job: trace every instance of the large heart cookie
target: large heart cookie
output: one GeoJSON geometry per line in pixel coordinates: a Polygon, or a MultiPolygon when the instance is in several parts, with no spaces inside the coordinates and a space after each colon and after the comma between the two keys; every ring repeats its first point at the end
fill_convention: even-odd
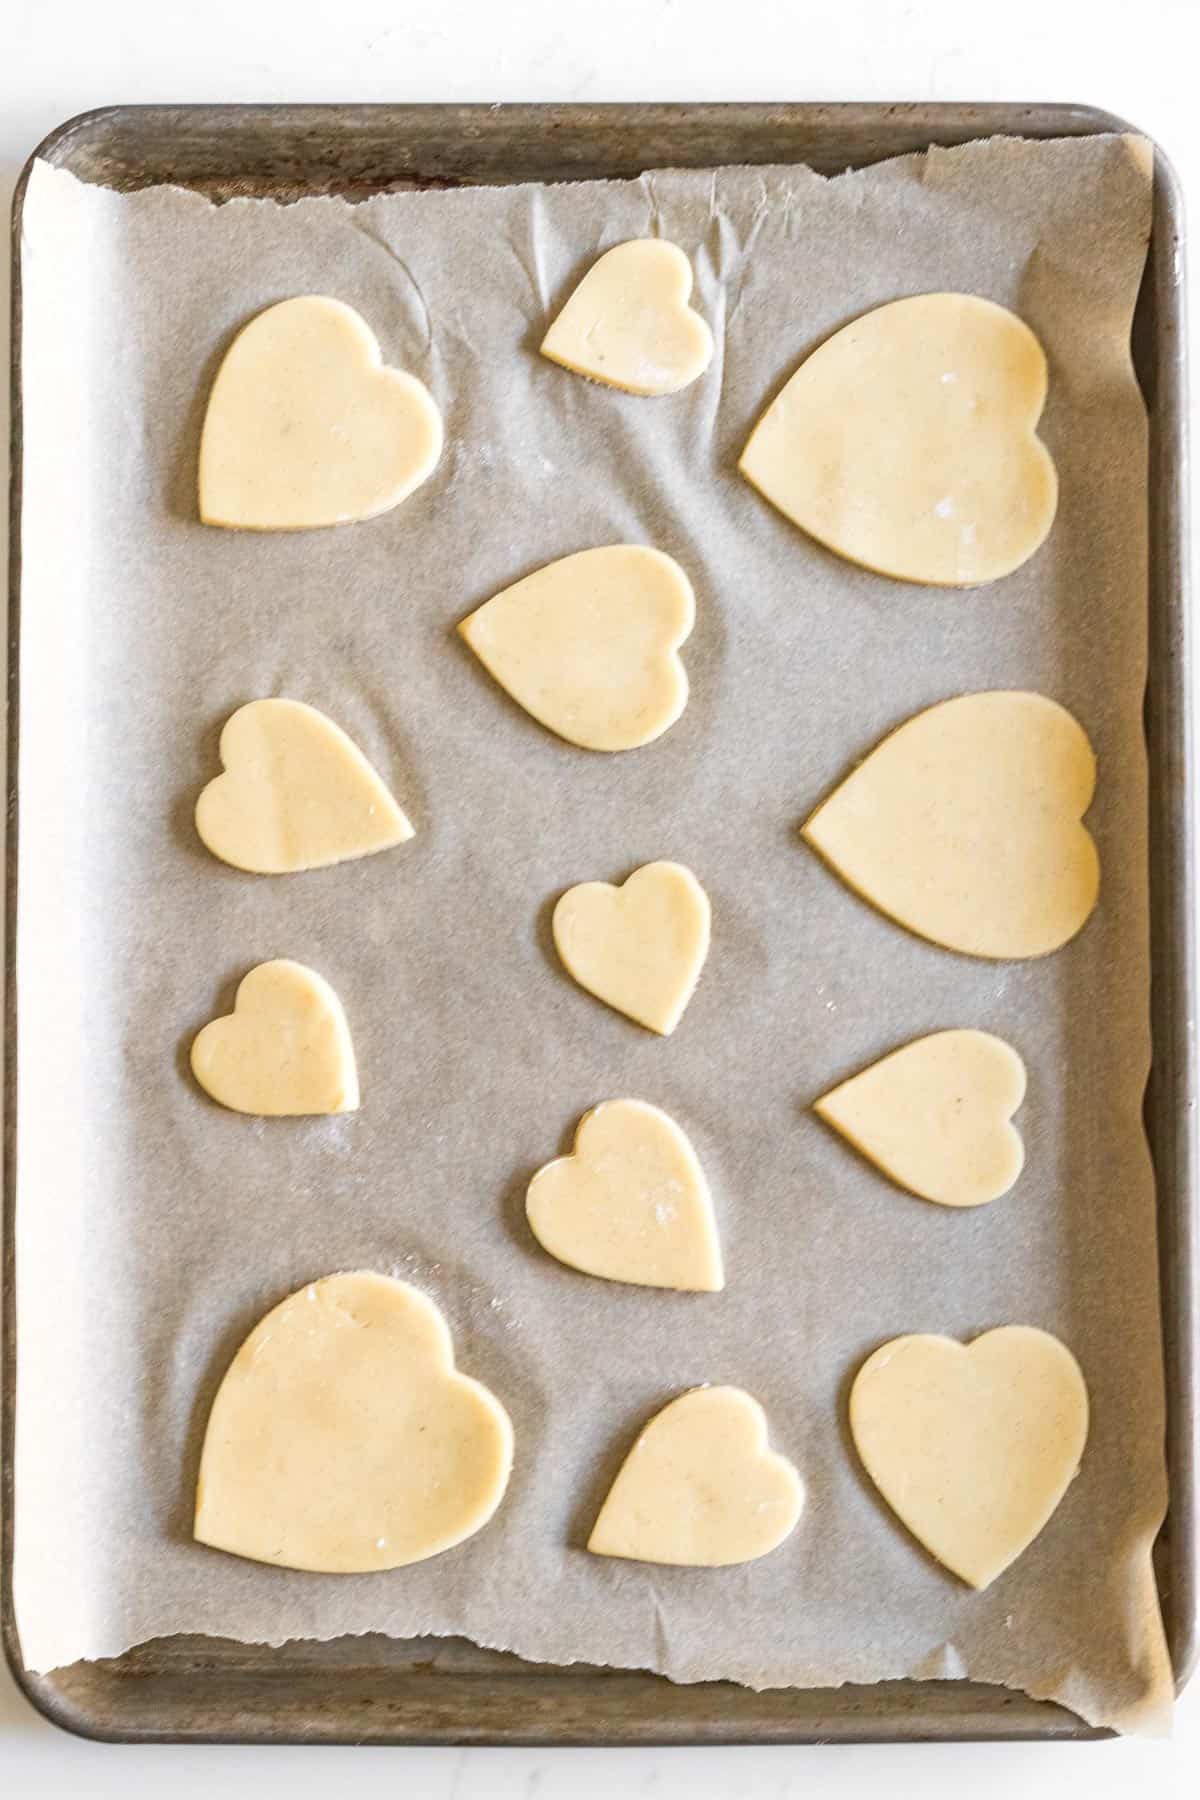
{"type": "Polygon", "coordinates": [[[636,395],[655,396],[675,392],[692,382],[707,368],[714,350],[709,325],[688,305],[694,279],[688,257],[674,244],[662,239],[638,239],[619,244],[600,257],[577,286],[542,341],[541,354],[573,371],[636,395]]]}
{"type": "Polygon", "coordinates": [[[450,1333],[438,1308],[416,1288],[373,1272],[334,1274],[293,1294],[267,1314],[245,1340],[223,1378],[208,1420],[197,1487],[194,1533],[197,1541],[242,1557],[301,1570],[348,1574],[391,1569],[436,1555],[473,1535],[489,1520],[503,1497],[512,1465],[513,1435],[508,1415],[489,1389],[456,1370],[450,1333]]]}
{"type": "Polygon", "coordinates": [[[1026,1074],[1020,1056],[1001,1039],[978,1030],[947,1030],[911,1041],[816,1100],[814,1110],[896,1183],[923,1198],[949,1207],[972,1207],[992,1201],[1013,1187],[1025,1160],[1022,1140],[1010,1122],[1025,1094],[1026,1074]]]}
{"type": "Polygon", "coordinates": [[[693,993],[708,952],[710,937],[710,908],[706,893],[689,869],[675,862],[661,861],[639,867],[621,887],[595,881],[574,886],[561,896],[553,913],[552,930],[559,956],[576,982],[610,1006],[663,1036],[674,1031],[693,993]]]}
{"type": "Polygon", "coordinates": [[[263,1116],[289,1116],[342,1113],[358,1109],[359,1093],[354,1052],[345,1016],[337,994],[321,976],[298,962],[282,959],[256,966],[239,984],[233,1013],[208,1022],[191,1045],[191,1066],[197,1081],[214,1100],[233,1111],[263,1116]]]}
{"type": "Polygon", "coordinates": [[[721,1255],[710,1194],[700,1163],[686,1135],[668,1115],[646,1102],[624,1099],[602,1103],[585,1114],[579,1125],[572,1153],[547,1164],[534,1176],[526,1194],[526,1212],[534,1236],[553,1257],[582,1272],[613,1280],[669,1289],[713,1292],[724,1286],[721,1255]]]}
{"type": "Polygon", "coordinates": [[[673,558],[646,546],[620,545],[582,551],[551,563],[494,596],[459,625],[460,634],[495,679],[534,718],[567,741],[591,750],[618,751],[646,744],[661,735],[681,715],[688,697],[687,677],[677,652],[694,627],[694,594],[687,577],[673,558]]]}
{"type": "Polygon", "coordinates": [[[935,292],[886,304],[839,330],[805,360],[758,422],[742,456],[740,470],[780,511],[831,550],[874,571],[912,582],[958,587],[988,582],[1013,571],[1030,557],[1049,533],[1057,505],[1057,476],[1051,456],[1035,432],[1047,392],[1046,358],[1030,328],[1005,308],[971,295],[935,292]]]}
{"type": "Polygon", "coordinates": [[[313,529],[370,518],[391,509],[427,479],[439,459],[443,435],[439,411],[423,383],[407,373],[383,366],[378,342],[362,317],[347,305],[325,296],[304,296],[269,306],[241,330],[223,360],[209,399],[199,456],[199,512],[205,524],[260,531],[313,529]]]}
{"type": "Polygon", "coordinates": [[[243,706],[230,717],[221,734],[219,753],[225,772],[209,783],[198,798],[195,815],[198,835],[213,854],[236,868],[258,873],[278,874],[319,868],[388,848],[412,838],[413,827],[363,753],[337,725],[311,706],[287,699],[262,699],[243,706]]]}
{"type": "Polygon", "coordinates": [[[682,1394],[651,1419],[637,1438],[604,1503],[587,1546],[592,1553],[662,1564],[713,1568],[751,1561],[774,1550],[795,1528],[804,1506],[804,1487],[793,1464],[768,1448],[767,1422],[762,1408],[748,1393],[733,1387],[702,1387],[682,1394]]]}
{"type": "Polygon", "coordinates": [[[993,959],[1026,958],[1049,954],[1079,932],[1095,905],[1100,888],[1096,846],[1081,822],[1094,794],[1095,758],[1087,737],[1073,717],[1053,701],[1034,693],[991,691],[948,700],[911,718],[886,738],[808,819],[803,835],[848,883],[879,909],[922,937],[963,953],[993,959]]]}
{"type": "Polygon", "coordinates": [[[883,1345],[866,1360],[854,1381],[849,1404],[851,1434],[867,1472],[893,1511],[938,1561],[976,1589],[986,1587],[1025,1550],[1051,1517],[1078,1469],[1088,1433],[1088,1396],[1083,1376],[1072,1353],[1054,1336],[1025,1325],[990,1330],[967,1345],[939,1335],[907,1335],[883,1345]]]}

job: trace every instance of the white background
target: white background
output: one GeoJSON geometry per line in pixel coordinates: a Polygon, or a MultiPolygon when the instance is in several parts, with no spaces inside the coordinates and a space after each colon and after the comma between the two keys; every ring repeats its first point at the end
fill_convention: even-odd
{"type": "MultiPolygon", "coordinates": [[[[1196,82],[1200,0],[878,0],[412,0],[188,0],[0,0],[0,202],[6,215],[15,180],[28,153],[55,124],[84,109],[111,102],[433,100],[1033,100],[1087,102],[1116,111],[1156,138],[1175,163],[1193,207],[1200,192],[1200,113],[1196,82]]],[[[1180,1705],[1171,1743],[628,1751],[501,1751],[111,1747],[70,1739],[35,1715],[0,1669],[0,1791],[9,1797],[105,1796],[170,1788],[174,1800],[197,1796],[414,1794],[422,1800],[590,1799],[615,1792],[664,1800],[783,1800],[812,1792],[987,1797],[1020,1791],[1025,1800],[1085,1784],[1091,1800],[1141,1791],[1147,1800],[1200,1793],[1200,1675],[1180,1705]]],[[[0,388],[0,440],[7,441],[7,391],[0,388]]],[[[7,263],[0,271],[0,302],[7,316],[7,263]]]]}

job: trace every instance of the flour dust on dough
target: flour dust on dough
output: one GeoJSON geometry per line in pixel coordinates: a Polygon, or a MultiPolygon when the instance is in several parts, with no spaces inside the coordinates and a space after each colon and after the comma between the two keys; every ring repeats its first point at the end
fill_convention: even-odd
{"type": "Polygon", "coordinates": [[[694,277],[689,259],[677,245],[662,239],[635,239],[609,249],[591,266],[563,307],[541,343],[541,354],[578,374],[638,396],[659,396],[676,392],[697,379],[709,365],[713,354],[713,336],[706,322],[689,305],[694,277]]]}
{"type": "Polygon", "coordinates": [[[1099,897],[1099,861],[1095,843],[1081,822],[1094,797],[1096,760],[1086,734],[1068,711],[1042,694],[995,690],[961,696],[928,708],[894,730],[813,813],[802,830],[806,839],[852,888],[884,913],[920,936],[963,954],[999,960],[1038,957],[1060,948],[1084,926],[1099,897]]]}
{"type": "Polygon", "coordinates": [[[638,545],[615,545],[577,552],[545,566],[494,596],[459,624],[460,635],[496,681],[534,718],[566,741],[586,749],[611,752],[641,747],[662,735],[682,714],[688,698],[688,680],[678,653],[694,626],[695,604],[691,583],[679,564],[661,551],[638,545]]]}
{"type": "Polygon", "coordinates": [[[1024,1146],[1011,1120],[1026,1094],[1026,1068],[1016,1051],[1002,1039],[977,1029],[939,1031],[904,1045],[829,1091],[814,1103],[814,1110],[895,1183],[924,1199],[949,1207],[974,1207],[995,1200],[1013,1187],[1023,1168],[1024,1146]]]}
{"type": "Polygon", "coordinates": [[[253,968],[238,985],[233,1014],[216,1018],[203,1027],[192,1044],[191,1067],[198,1084],[219,1104],[234,1111],[261,1116],[296,1116],[352,1112],[359,1107],[359,1088],[354,1050],[341,1002],[331,985],[310,968],[289,959],[276,959],[253,968]]]}
{"type": "Polygon", "coordinates": [[[249,1559],[288,1568],[329,1573],[362,1573],[397,1568],[447,1551],[480,1530],[494,1514],[505,1492],[513,1460],[513,1432],[507,1412],[487,1387],[456,1370],[450,1333],[439,1308],[417,1288],[373,1272],[333,1274],[292,1294],[264,1317],[243,1343],[222,1380],[208,1420],[197,1485],[194,1536],[203,1544],[249,1559]]]}
{"type": "Polygon", "coordinates": [[[213,855],[236,868],[254,873],[277,874],[312,870],[381,851],[407,841],[414,835],[410,822],[370,763],[344,731],[317,709],[292,699],[272,698],[253,701],[239,708],[228,720],[220,737],[219,754],[224,771],[202,790],[195,809],[197,833],[213,855]]]}
{"type": "Polygon", "coordinates": [[[533,1234],[548,1253],[574,1269],[610,1280],[668,1289],[715,1293],[724,1286],[721,1254],[710,1191],[697,1155],[682,1128],[661,1109],[640,1100],[620,1099],[601,1103],[582,1116],[571,1153],[544,1166],[532,1179],[526,1194],[526,1213],[533,1234]]]}
{"type": "Polygon", "coordinates": [[[309,295],[283,301],[258,314],[238,334],[221,364],[209,400],[199,454],[199,513],[203,523],[234,529],[265,531],[308,530],[369,519],[393,508],[428,478],[442,453],[443,429],[439,410],[425,386],[413,375],[383,365],[379,345],[369,326],[353,308],[333,298],[309,295]]]}
{"type": "Polygon", "coordinates": [[[805,1491],[796,1469],[786,1458],[769,1448],[767,1420],[760,1403],[735,1386],[693,1388],[669,1403],[641,1431],[605,1499],[587,1546],[595,1554],[659,1564],[713,1568],[748,1562],[775,1550],[793,1531],[803,1511],[805,1491]]]}
{"type": "Polygon", "coordinates": [[[1027,562],[1049,533],[1057,507],[1057,475],[1052,458],[1036,432],[1047,392],[1047,362],[1039,341],[1023,320],[991,301],[963,293],[929,293],[887,303],[838,330],[807,357],[757,423],[739,462],[742,474],[779,510],[827,548],[877,573],[914,583],[964,588],[996,580],[1027,562]]]}
{"type": "Polygon", "coordinates": [[[893,1339],[870,1355],[855,1377],[849,1400],[850,1431],[866,1471],[897,1517],[939,1562],[973,1588],[986,1588],[1021,1554],[1048,1523],[1079,1468],[1088,1434],[1088,1391],[1076,1358],[1058,1338],[1034,1327],[1013,1324],[986,1332],[967,1345],[945,1336],[918,1334],[893,1339]]]}
{"type": "Polygon", "coordinates": [[[594,880],[570,888],[557,901],[551,922],[555,945],[565,968],[578,984],[616,1010],[660,1035],[673,1033],[696,988],[710,946],[711,912],[707,894],[693,873],[682,864],[660,860],[640,867],[620,886],[594,880]]]}

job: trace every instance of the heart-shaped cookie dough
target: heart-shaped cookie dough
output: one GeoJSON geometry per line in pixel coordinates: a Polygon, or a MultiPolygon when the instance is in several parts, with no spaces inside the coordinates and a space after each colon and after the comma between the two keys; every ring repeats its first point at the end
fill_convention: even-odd
{"type": "Polygon", "coordinates": [[[236,1555],[289,1568],[336,1574],[386,1570],[423,1560],[459,1544],[488,1522],[504,1495],[512,1465],[513,1435],[508,1415],[489,1389],[456,1370],[450,1333],[439,1309],[417,1288],[371,1272],[333,1274],[291,1295],[263,1318],[242,1345],[222,1380],[208,1420],[197,1487],[194,1535],[199,1542],[236,1555]]]}
{"type": "Polygon", "coordinates": [[[354,1051],[342,1006],[332,987],[319,974],[294,961],[279,959],[256,966],[238,986],[233,1013],[211,1020],[192,1042],[191,1067],[196,1080],[216,1102],[234,1111],[261,1116],[290,1116],[343,1113],[358,1109],[359,1093],[354,1051]]]}
{"type": "Polygon", "coordinates": [[[443,434],[439,411],[424,385],[409,373],[383,366],[378,342],[362,317],[344,303],[324,296],[304,296],[281,302],[262,311],[241,330],[225,356],[213,386],[204,423],[199,456],[199,512],[203,523],[235,529],[274,531],[314,529],[371,518],[394,507],[429,477],[441,453],[443,434]]]}
{"type": "Polygon", "coordinates": [[[1023,1061],[1005,1041],[979,1030],[946,1030],[910,1042],[828,1092],[814,1103],[814,1110],[898,1185],[925,1199],[950,1207],[974,1207],[996,1199],[1014,1186],[1025,1160],[1022,1140],[1010,1121],[1025,1095],[1026,1077],[1023,1061]]]}
{"type": "Polygon", "coordinates": [[[906,1335],[883,1345],[866,1360],[855,1379],[849,1401],[850,1428],[865,1469],[893,1511],[938,1561],[974,1588],[985,1588],[1026,1549],[1052,1516],[1079,1467],[1088,1433],[1088,1394],[1075,1356],[1055,1337],[1031,1326],[1007,1326],[984,1333],[967,1346],[940,1335],[906,1335]]]}
{"type": "Polygon", "coordinates": [[[459,624],[461,636],[490,673],[526,711],[560,737],[587,750],[616,751],[639,747],[659,737],[681,715],[688,698],[688,681],[677,651],[692,631],[695,610],[693,590],[681,567],[666,554],[644,546],[618,545],[582,551],[553,562],[494,596],[459,624]]]}
{"type": "Polygon", "coordinates": [[[722,1262],[711,1198],[701,1165],[685,1133],[665,1112],[643,1101],[624,1099],[601,1103],[582,1116],[571,1153],[544,1166],[533,1178],[526,1194],[526,1211],[532,1233],[551,1256],[579,1271],[611,1280],[668,1289],[711,1292],[724,1288],[722,1262]]]}
{"type": "Polygon", "coordinates": [[[916,583],[960,587],[989,582],[1016,569],[1036,551],[1050,530],[1057,504],[1057,474],[1048,450],[1035,433],[1047,390],[1046,360],[1038,340],[1021,320],[1001,306],[965,293],[932,293],[885,304],[839,330],[806,359],[759,420],[741,458],[740,470],[781,512],[834,552],[879,573],[916,583]]]}
{"type": "Polygon", "coordinates": [[[384,850],[412,838],[412,826],[372,766],[349,737],[320,711],[298,701],[270,698],[247,703],[230,716],[220,736],[219,753],[225,772],[209,783],[198,797],[195,814],[198,835],[213,854],[236,868],[257,873],[276,874],[315,869],[384,850]]]}
{"type": "Polygon", "coordinates": [[[709,326],[689,305],[694,276],[686,254],[674,244],[662,239],[636,239],[617,245],[599,257],[576,287],[544,338],[540,353],[576,373],[636,395],[657,396],[676,392],[691,383],[710,365],[714,344],[709,326]]]}
{"type": "Polygon", "coordinates": [[[709,949],[711,916],[707,895],[691,871],[675,862],[661,861],[639,867],[620,887],[594,880],[566,890],[555,906],[552,923],[554,940],[560,959],[576,982],[614,1009],[663,1036],[673,1032],[694,991],[709,949]]]}
{"type": "Polygon", "coordinates": [[[1064,708],[1037,693],[990,691],[951,699],[912,717],[882,742],[808,819],[803,835],[854,890],[908,929],[952,950],[990,959],[1022,959],[1052,953],[1080,930],[1097,903],[1100,867],[1094,842],[1081,822],[1095,791],[1095,757],[1084,731],[1064,708]]]}
{"type": "Polygon", "coordinates": [[[767,1423],[762,1407],[748,1394],[735,1387],[701,1387],[682,1394],[660,1411],[641,1431],[604,1502],[587,1546],[592,1553],[661,1564],[715,1568],[754,1560],[777,1548],[796,1526],[804,1506],[804,1488],[796,1469],[785,1457],[769,1449],[767,1423]]]}

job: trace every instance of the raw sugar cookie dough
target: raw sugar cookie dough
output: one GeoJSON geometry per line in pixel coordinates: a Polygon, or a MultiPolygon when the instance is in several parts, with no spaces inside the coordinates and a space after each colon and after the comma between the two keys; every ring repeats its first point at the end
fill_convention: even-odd
{"type": "Polygon", "coordinates": [[[704,1292],[720,1291],[724,1284],[722,1261],[710,1192],[698,1158],[684,1131],[665,1112],[641,1100],[620,1099],[601,1103],[582,1116],[571,1153],[546,1165],[533,1177],[526,1194],[526,1212],[532,1233],[552,1257],[584,1273],[645,1286],[704,1292]]]}
{"type": "Polygon", "coordinates": [[[829,549],[869,569],[908,582],[964,588],[992,581],[1018,568],[1038,549],[1052,526],[1057,504],[1056,467],[1036,431],[1047,392],[1047,362],[1040,344],[1026,324],[1005,308],[968,293],[931,293],[893,301],[844,326],[808,355],[754,428],[738,467],[778,510],[829,549]]]}
{"type": "Polygon", "coordinates": [[[682,714],[688,698],[688,680],[677,651],[694,628],[695,604],[691,583],[679,564],[664,553],[641,545],[617,545],[581,551],[547,565],[494,596],[459,624],[459,634],[493,677],[530,715],[566,741],[587,749],[610,752],[640,747],[661,736],[682,714]]]}
{"type": "Polygon", "coordinates": [[[610,1489],[589,1539],[588,1549],[595,1554],[660,1564],[713,1568],[754,1561],[777,1548],[793,1531],[804,1509],[805,1491],[795,1467],[768,1446],[767,1418],[757,1401],[737,1387],[698,1387],[675,1398],[643,1428],[610,1489]]]}
{"type": "Polygon", "coordinates": [[[1094,842],[1081,822],[1094,797],[1096,760],[1085,732],[1065,708],[1037,693],[990,691],[952,698],[914,716],[884,739],[807,820],[802,835],[853,889],[877,908],[920,936],[967,955],[1000,960],[1039,957],[1058,949],[1083,928],[1099,895],[1099,860],[1094,842]]]}
{"type": "Polygon", "coordinates": [[[198,1034],[191,1048],[191,1067],[198,1084],[219,1104],[234,1111],[261,1116],[295,1116],[352,1112],[359,1106],[359,1086],[353,1045],[341,1002],[330,984],[312,969],[289,959],[279,959],[254,967],[238,986],[233,1013],[210,1021],[198,1034]]]}
{"type": "Polygon", "coordinates": [[[212,854],[234,867],[254,873],[283,874],[320,868],[390,848],[414,836],[410,822],[367,759],[344,731],[313,707],[290,699],[274,698],[252,701],[232,714],[220,735],[219,754],[224,771],[204,788],[194,810],[198,834],[212,854]]]}
{"type": "Polygon", "coordinates": [[[708,324],[688,305],[694,280],[689,259],[677,245],[660,239],[634,239],[611,248],[595,262],[572,293],[543,340],[540,353],[572,371],[634,395],[659,396],[678,391],[700,377],[711,361],[714,343],[708,324]]]}
{"type": "Polygon", "coordinates": [[[508,1415],[489,1389],[456,1369],[450,1332],[436,1305],[413,1286],[369,1271],[328,1276],[291,1295],[264,1317],[245,1340],[222,1380],[207,1425],[197,1485],[194,1534],[199,1542],[239,1556],[300,1570],[347,1574],[392,1569],[439,1554],[464,1541],[487,1524],[504,1495],[512,1465],[513,1435],[508,1415]]]}
{"type": "Polygon", "coordinates": [[[850,1430],[865,1469],[894,1513],[936,1559],[973,1588],[986,1588],[1020,1555],[1047,1524],[1079,1468],[1088,1432],[1088,1392],[1076,1358],[1055,1336],[1030,1326],[1008,1326],[983,1333],[967,1346],[945,1336],[916,1334],[886,1342],[865,1361],[854,1380],[849,1403],[850,1430]]]}
{"type": "Polygon", "coordinates": [[[222,362],[208,402],[199,455],[199,514],[204,524],[262,532],[308,530],[368,519],[392,509],[429,477],[439,458],[444,437],[440,414],[427,389],[415,376],[383,365],[379,345],[367,322],[352,308],[333,298],[309,295],[282,301],[258,314],[237,335],[222,362]]]}
{"type": "Polygon", "coordinates": [[[1009,1191],[1020,1175],[1024,1160],[1023,1142],[1010,1121],[1025,1095],[1026,1072],[1019,1054],[1000,1038],[978,1030],[947,1030],[911,1041],[835,1087],[815,1102],[813,1110],[894,1182],[922,1198],[951,1208],[984,1205],[1009,1191]]]}
{"type": "Polygon", "coordinates": [[[691,871],[679,863],[660,861],[638,868],[621,886],[595,881],[574,886],[562,895],[554,908],[552,928],[555,946],[568,973],[580,985],[608,1005],[661,1036],[672,1034],[691,999],[709,950],[712,912],[705,891],[691,871]]]}

